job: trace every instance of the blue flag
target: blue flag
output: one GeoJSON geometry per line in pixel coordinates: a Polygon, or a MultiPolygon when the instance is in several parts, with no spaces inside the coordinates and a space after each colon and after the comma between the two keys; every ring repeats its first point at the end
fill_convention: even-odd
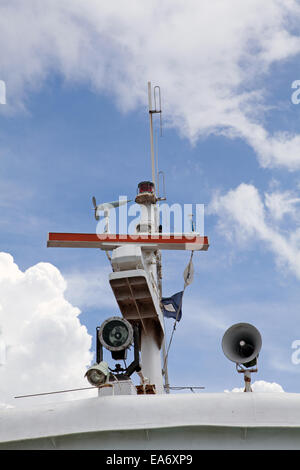
{"type": "Polygon", "coordinates": [[[182,314],[182,301],[183,291],[181,291],[168,298],[162,298],[161,302],[162,304],[162,311],[164,316],[168,318],[172,318],[176,319],[177,317],[177,321],[180,321],[182,314]]]}

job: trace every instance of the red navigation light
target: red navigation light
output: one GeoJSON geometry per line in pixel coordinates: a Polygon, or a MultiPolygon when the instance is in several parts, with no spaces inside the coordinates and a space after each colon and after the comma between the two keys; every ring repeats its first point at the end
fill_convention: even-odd
{"type": "Polygon", "coordinates": [[[143,181],[138,184],[138,192],[139,194],[147,192],[148,193],[154,193],[154,183],[150,181],[143,181]]]}

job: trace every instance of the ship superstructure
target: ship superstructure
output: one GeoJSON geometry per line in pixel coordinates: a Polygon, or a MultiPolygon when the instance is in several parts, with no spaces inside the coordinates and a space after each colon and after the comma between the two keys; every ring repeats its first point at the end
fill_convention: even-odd
{"type": "MultiPolygon", "coordinates": [[[[300,395],[283,393],[215,393],[171,394],[168,374],[162,291],[162,262],[161,251],[166,250],[185,250],[191,254],[190,261],[184,273],[185,287],[192,281],[192,255],[198,251],[206,251],[209,246],[208,237],[196,232],[192,224],[191,231],[184,233],[165,233],[160,224],[158,206],[161,199],[156,183],[158,170],[155,166],[153,143],[153,114],[161,114],[160,89],[154,87],[154,109],[152,103],[151,84],[148,83],[152,179],[139,182],[135,201],[140,207],[141,216],[133,233],[111,233],[109,225],[110,211],[125,203],[119,202],[97,204],[94,196],[92,200],[96,221],[103,210],[105,219],[104,230],[100,233],[49,233],[47,246],[53,248],[84,248],[101,249],[106,253],[112,268],[108,281],[119,308],[118,314],[105,320],[101,325],[96,325],[96,362],[85,372],[90,384],[98,389],[98,397],[55,403],[24,409],[12,409],[0,410],[0,449],[187,449],[300,449],[300,395]],[[103,359],[103,348],[108,350],[116,363],[114,367],[103,359]],[[128,366],[122,362],[126,359],[129,346],[133,352],[133,360],[128,366]],[[133,374],[137,374],[140,382],[136,386],[132,380],[133,374]]],[[[262,344],[260,334],[252,325],[241,323],[232,326],[224,335],[222,345],[224,353],[244,376],[246,392],[252,392],[250,383],[251,373],[257,371],[257,360],[262,344]]],[[[175,322],[179,319],[181,305],[180,301],[172,313],[175,322]]]]}

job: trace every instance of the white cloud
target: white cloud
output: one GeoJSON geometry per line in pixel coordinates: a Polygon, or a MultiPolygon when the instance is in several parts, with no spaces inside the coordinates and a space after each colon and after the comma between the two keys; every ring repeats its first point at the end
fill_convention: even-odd
{"type": "MultiPolygon", "coordinates": [[[[0,253],[0,315],[1,341],[6,347],[6,353],[0,369],[1,384],[0,389],[0,402],[9,405],[19,405],[21,400],[14,400],[13,396],[83,387],[87,387],[88,383],[83,377],[87,366],[92,361],[91,344],[91,337],[84,326],[79,321],[80,310],[69,303],[64,297],[66,283],[58,269],[49,263],[39,263],[22,272],[14,262],[13,257],[6,253],[0,253]]],[[[70,394],[63,394],[45,398],[48,402],[63,399],[70,399],[70,394]]],[[[86,392],[77,392],[74,397],[86,396],[86,392]]],[[[31,400],[24,399],[21,404],[32,404],[31,400]]],[[[38,397],[39,402],[44,398],[38,397]]]]}
{"type": "Polygon", "coordinates": [[[258,191],[253,185],[245,184],[241,184],[234,190],[230,190],[226,195],[215,195],[209,210],[213,213],[218,214],[219,218],[218,226],[224,235],[238,242],[250,244],[255,243],[259,240],[263,242],[266,248],[274,254],[276,262],[282,267],[284,266],[300,279],[300,231],[297,227],[289,233],[279,227],[271,223],[268,216],[275,214],[279,220],[284,213],[293,212],[292,208],[295,201],[286,197],[286,193],[276,197],[280,202],[280,208],[274,209],[274,196],[266,199],[266,206],[264,203],[258,191]],[[267,212],[271,208],[271,214],[267,212]],[[269,203],[273,200],[273,204],[269,203]]]}
{"type": "MultiPolygon", "coordinates": [[[[272,383],[261,380],[253,382],[251,385],[253,392],[266,392],[270,393],[275,392],[284,392],[282,386],[274,382],[273,381],[272,383]]],[[[244,392],[244,388],[235,388],[230,391],[234,393],[244,392]]],[[[228,390],[224,390],[225,394],[231,392],[228,390]]]]}
{"type": "Polygon", "coordinates": [[[80,308],[102,307],[115,308],[119,309],[111,289],[107,281],[108,275],[111,270],[110,268],[105,268],[103,269],[80,271],[81,272],[75,271],[64,273],[64,277],[67,283],[67,288],[65,292],[65,296],[72,304],[76,305],[80,308]]]}
{"type": "Polygon", "coordinates": [[[300,135],[279,131],[270,136],[262,126],[256,124],[250,125],[246,122],[244,137],[257,153],[259,158],[260,164],[264,167],[282,167],[291,170],[295,170],[300,168],[300,159],[299,155],[300,145],[300,135]]]}
{"type": "Polygon", "coordinates": [[[0,104],[6,104],[6,86],[4,81],[2,80],[0,80],[0,104]]]}
{"type": "Polygon", "coordinates": [[[271,65],[292,58],[300,53],[300,37],[296,34],[300,16],[300,6],[296,0],[269,0],[262,9],[260,0],[209,0],[184,2],[180,0],[151,1],[147,3],[131,0],[130,7],[122,0],[107,2],[103,0],[26,0],[11,0],[0,5],[0,70],[7,85],[7,103],[21,106],[28,92],[40,88],[51,72],[60,73],[67,81],[87,83],[96,91],[113,94],[122,110],[132,110],[147,103],[146,81],[151,80],[163,89],[163,109],[166,123],[179,129],[181,133],[192,141],[211,133],[222,133],[230,137],[242,137],[254,149],[262,166],[284,166],[291,169],[300,168],[300,135],[291,135],[280,132],[270,135],[262,124],[265,112],[268,108],[265,97],[271,65]]]}
{"type": "Polygon", "coordinates": [[[297,214],[298,210],[297,204],[300,202],[300,198],[294,197],[291,191],[287,191],[283,192],[275,191],[277,192],[270,193],[265,194],[265,204],[268,209],[270,214],[275,220],[280,221],[287,213],[294,218],[297,218],[297,214]]]}

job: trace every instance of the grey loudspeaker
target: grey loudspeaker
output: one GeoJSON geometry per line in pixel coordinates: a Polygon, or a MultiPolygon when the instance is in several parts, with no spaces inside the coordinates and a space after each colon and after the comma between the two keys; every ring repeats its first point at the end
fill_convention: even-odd
{"type": "Polygon", "coordinates": [[[246,366],[251,366],[255,364],[255,360],[258,356],[262,345],[262,339],[260,333],[253,325],[246,323],[239,323],[231,326],[225,333],[222,340],[222,348],[226,357],[233,362],[246,366]]]}

